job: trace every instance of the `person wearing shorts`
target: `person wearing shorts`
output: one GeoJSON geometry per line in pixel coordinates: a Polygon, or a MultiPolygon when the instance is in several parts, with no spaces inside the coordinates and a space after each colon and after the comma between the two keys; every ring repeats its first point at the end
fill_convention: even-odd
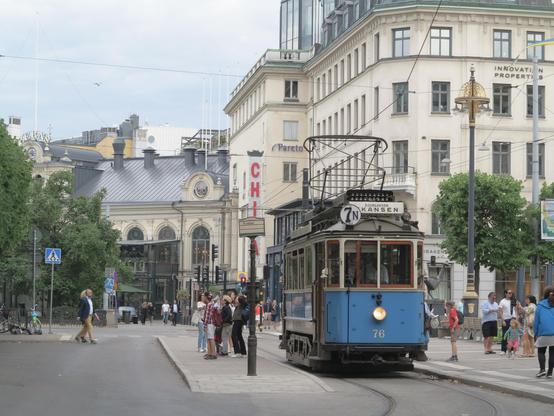
{"type": "Polygon", "coordinates": [[[459,326],[458,316],[454,301],[449,301],[445,303],[448,316],[450,332],[451,342],[452,355],[447,361],[453,361],[458,362],[457,351],[457,345],[456,343],[458,334],[459,326]]]}
{"type": "Polygon", "coordinates": [[[206,329],[207,347],[207,354],[203,357],[208,360],[217,359],[215,343],[215,335],[214,312],[214,304],[212,300],[212,295],[206,291],[203,296],[203,301],[206,305],[203,319],[204,325],[206,329]]]}
{"type": "Polygon", "coordinates": [[[498,323],[497,325],[499,306],[496,302],[496,295],[493,291],[488,294],[488,299],[481,305],[482,317],[482,330],[484,341],[484,350],[485,354],[496,354],[492,349],[492,344],[493,338],[497,336],[498,332],[498,323]]]}

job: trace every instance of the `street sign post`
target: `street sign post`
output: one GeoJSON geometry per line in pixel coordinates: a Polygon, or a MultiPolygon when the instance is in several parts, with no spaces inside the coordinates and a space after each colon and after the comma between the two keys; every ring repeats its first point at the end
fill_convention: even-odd
{"type": "Polygon", "coordinates": [[[51,278],[50,297],[49,320],[49,334],[52,334],[52,320],[53,298],[53,292],[54,270],[54,266],[57,264],[61,264],[61,248],[45,248],[45,264],[51,264],[51,278]]]}

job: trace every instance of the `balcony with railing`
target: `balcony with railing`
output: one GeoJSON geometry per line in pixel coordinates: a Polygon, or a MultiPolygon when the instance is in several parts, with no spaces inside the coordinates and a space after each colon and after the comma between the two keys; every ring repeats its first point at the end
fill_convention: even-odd
{"type": "Polygon", "coordinates": [[[416,179],[417,175],[414,167],[406,166],[408,167],[385,167],[381,168],[385,173],[383,181],[383,189],[386,190],[400,192],[405,192],[415,198],[416,192],[416,179]]]}
{"type": "Polygon", "coordinates": [[[257,70],[266,65],[272,64],[285,65],[296,65],[300,64],[300,66],[307,62],[313,55],[313,50],[292,50],[272,49],[268,49],[262,56],[253,66],[231,93],[231,99],[241,90],[251,77],[255,74],[257,70]]]}

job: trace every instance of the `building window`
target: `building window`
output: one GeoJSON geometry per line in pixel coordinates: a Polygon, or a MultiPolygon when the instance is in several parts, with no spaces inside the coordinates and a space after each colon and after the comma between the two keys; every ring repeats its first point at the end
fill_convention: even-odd
{"type": "Polygon", "coordinates": [[[332,118],[330,115],[328,118],[328,127],[327,127],[328,129],[327,134],[331,135],[332,133],[332,118]]]}
{"type": "Polygon", "coordinates": [[[361,46],[361,70],[362,72],[365,71],[367,64],[367,50],[366,43],[363,43],[361,46]]]}
{"type": "Polygon", "coordinates": [[[451,42],[452,32],[451,28],[431,28],[430,39],[430,54],[437,56],[451,56],[451,42]]]}
{"type": "Polygon", "coordinates": [[[326,74],[322,74],[321,78],[322,82],[321,87],[321,97],[324,98],[325,98],[327,94],[326,87],[326,74]]]}
{"type": "Polygon", "coordinates": [[[351,80],[352,75],[351,68],[351,56],[349,53],[347,56],[347,76],[346,78],[347,82],[351,80]]]}
{"type": "Polygon", "coordinates": [[[334,83],[334,88],[335,90],[339,87],[338,78],[339,77],[338,64],[335,64],[334,67],[334,79],[333,77],[334,83]]]}
{"type": "Polygon", "coordinates": [[[174,240],[176,239],[176,235],[174,229],[169,226],[165,226],[159,231],[158,238],[160,240],[174,240]]]}
{"type": "Polygon", "coordinates": [[[322,78],[318,77],[316,83],[316,100],[318,100],[318,102],[321,98],[321,79],[322,78]]]}
{"type": "Polygon", "coordinates": [[[345,115],[344,108],[341,108],[340,113],[340,122],[341,134],[344,134],[345,132],[345,115]]]}
{"type": "Polygon", "coordinates": [[[340,63],[340,82],[341,86],[344,84],[345,80],[345,67],[344,58],[340,63]]]}
{"type": "Polygon", "coordinates": [[[393,114],[408,114],[408,83],[403,82],[401,83],[393,83],[393,103],[394,101],[393,110],[393,114]]]}
{"type": "Polygon", "coordinates": [[[359,103],[357,99],[355,100],[354,101],[354,106],[353,121],[354,131],[355,133],[358,129],[359,111],[359,103]]]}
{"type": "Polygon", "coordinates": [[[295,162],[284,162],[283,165],[283,181],[286,182],[296,182],[297,180],[297,163],[295,162]]]}
{"type": "Polygon", "coordinates": [[[431,140],[432,152],[432,174],[450,174],[450,140],[431,140]]]}
{"type": "Polygon", "coordinates": [[[351,104],[348,104],[347,106],[346,123],[346,134],[350,134],[351,130],[351,104]]]}
{"type": "Polygon", "coordinates": [[[362,95],[361,100],[361,107],[360,111],[361,117],[361,126],[364,126],[366,123],[366,95],[362,95]]]}
{"type": "Polygon", "coordinates": [[[326,120],[324,120],[326,119],[322,120],[322,134],[325,135],[327,134],[326,125],[326,120]]]}
{"type": "Polygon", "coordinates": [[[332,81],[332,71],[330,68],[328,71],[328,86],[327,91],[328,89],[328,94],[330,94],[333,92],[334,88],[332,81]]]}
{"type": "Polygon", "coordinates": [[[321,124],[319,123],[317,123],[316,130],[318,136],[322,135],[321,134],[321,124]]]}
{"type": "Polygon", "coordinates": [[[442,235],[440,220],[439,216],[434,212],[432,212],[431,215],[432,224],[431,227],[431,234],[434,235],[442,235]]]}
{"type": "MultiPolygon", "coordinates": [[[[538,111],[539,117],[545,117],[545,103],[544,99],[545,95],[545,86],[538,86],[538,111]]],[[[533,85],[527,85],[527,116],[533,117],[533,85]]]]}
{"type": "Polygon", "coordinates": [[[298,81],[294,80],[285,80],[285,99],[293,100],[297,100],[298,98],[298,81]]]}
{"type": "Polygon", "coordinates": [[[354,51],[354,61],[353,65],[354,69],[354,76],[355,78],[358,74],[359,72],[359,52],[357,48],[354,51]]]}
{"type": "Polygon", "coordinates": [[[493,174],[503,174],[510,175],[510,158],[511,144],[506,142],[493,142],[493,174]]]}
{"type": "Polygon", "coordinates": [[[493,115],[511,115],[511,84],[493,84],[493,115]]]}
{"type": "Polygon", "coordinates": [[[339,134],[339,127],[338,112],[335,112],[334,115],[334,134],[337,135],[339,134]]]}
{"type": "MultiPolygon", "coordinates": [[[[538,47],[527,48],[527,59],[531,59],[536,56],[539,61],[544,60],[544,46],[536,46],[538,47]]],[[[543,41],[545,36],[544,32],[527,32],[527,45],[534,43],[543,41]]]]}
{"type": "Polygon", "coordinates": [[[432,112],[437,113],[450,113],[449,103],[450,103],[450,82],[432,82],[432,112]]]}
{"type": "MultiPolygon", "coordinates": [[[[545,143],[538,143],[539,155],[539,175],[541,178],[545,178],[544,161],[545,143]]],[[[532,143],[526,143],[527,155],[527,177],[532,177],[532,143]]]]}
{"type": "Polygon", "coordinates": [[[400,29],[393,29],[393,57],[399,57],[408,56],[410,51],[409,52],[410,46],[410,28],[402,28],[400,29]]]}
{"type": "Polygon", "coordinates": [[[498,58],[511,58],[511,30],[493,30],[493,57],[498,58]]]}
{"type": "Polygon", "coordinates": [[[197,265],[205,265],[209,264],[210,246],[210,236],[209,232],[206,228],[202,226],[197,226],[194,230],[192,234],[192,263],[193,267],[197,265]]]}
{"type": "Polygon", "coordinates": [[[129,231],[127,235],[127,240],[134,241],[144,241],[144,235],[143,231],[139,228],[135,227],[130,230],[129,231]]]}
{"type": "Polygon", "coordinates": [[[284,140],[294,140],[294,141],[298,140],[298,121],[284,121],[283,124],[283,136],[284,140]]]}
{"type": "Polygon", "coordinates": [[[374,36],[374,62],[378,62],[380,58],[380,38],[379,33],[376,33],[374,36]]]}
{"type": "Polygon", "coordinates": [[[379,108],[379,87],[374,87],[374,120],[378,119],[380,111],[379,108]]]}
{"type": "Polygon", "coordinates": [[[403,173],[407,173],[408,169],[408,143],[407,139],[402,141],[397,141],[393,142],[393,173],[398,174],[403,173]]]}

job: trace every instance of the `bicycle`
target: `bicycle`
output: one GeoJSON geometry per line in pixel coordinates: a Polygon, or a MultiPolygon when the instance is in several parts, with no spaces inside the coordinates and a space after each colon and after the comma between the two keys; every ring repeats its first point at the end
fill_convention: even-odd
{"type": "Polygon", "coordinates": [[[42,324],[39,318],[39,314],[36,310],[37,305],[35,304],[33,308],[31,310],[31,318],[27,326],[27,331],[31,333],[32,334],[42,334],[42,324]]]}

